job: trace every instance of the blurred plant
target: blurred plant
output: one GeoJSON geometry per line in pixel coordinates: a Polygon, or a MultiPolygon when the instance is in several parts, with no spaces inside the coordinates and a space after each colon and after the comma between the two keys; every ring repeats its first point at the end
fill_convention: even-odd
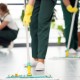
{"type": "Polygon", "coordinates": [[[24,10],[22,10],[21,17],[20,16],[21,21],[23,21],[24,15],[24,10]]]}
{"type": "Polygon", "coordinates": [[[64,32],[63,25],[58,25],[57,30],[58,28],[59,33],[58,31],[59,34],[58,39],[58,44],[61,44],[61,32],[64,36],[64,32]]]}
{"type": "Polygon", "coordinates": [[[55,9],[54,8],[54,13],[52,18],[51,27],[52,28],[54,29],[55,28],[58,30],[58,36],[59,34],[58,39],[58,44],[61,44],[61,34],[65,35],[64,34],[64,30],[63,25],[59,24],[60,25],[56,26],[55,20],[59,20],[58,19],[56,15],[57,10],[55,9]],[[56,28],[56,27],[57,27],[58,28],[56,28]]]}

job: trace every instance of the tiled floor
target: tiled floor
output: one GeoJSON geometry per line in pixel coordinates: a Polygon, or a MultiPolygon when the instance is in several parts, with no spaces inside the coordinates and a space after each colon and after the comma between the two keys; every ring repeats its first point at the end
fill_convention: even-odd
{"type": "MultiPolygon", "coordinates": [[[[72,80],[70,79],[75,80],[80,80],[80,70],[79,72],[80,68],[80,59],[78,58],[69,58],[71,59],[59,58],[60,57],[64,57],[65,55],[65,47],[63,46],[61,47],[49,47],[47,53],[45,67],[45,71],[43,72],[36,72],[34,69],[36,68],[32,68],[32,74],[35,75],[40,75],[40,74],[42,75],[47,73],[51,75],[52,75],[54,80],[72,80]]],[[[27,59],[26,48],[13,48],[12,51],[13,52],[9,54],[1,53],[0,54],[0,78],[5,78],[10,74],[16,74],[14,73],[23,74],[28,74],[26,73],[26,69],[24,67],[25,63],[26,65],[27,59]]],[[[6,52],[6,48],[5,50],[2,50],[6,52]]],[[[31,54],[31,50],[30,48],[30,52],[31,54]]],[[[43,79],[41,80],[45,80],[47,79],[43,79]]],[[[25,80],[24,78],[23,80],[25,80]]],[[[29,80],[31,80],[30,78],[29,80]]],[[[36,78],[35,80],[37,80],[36,78]]]]}

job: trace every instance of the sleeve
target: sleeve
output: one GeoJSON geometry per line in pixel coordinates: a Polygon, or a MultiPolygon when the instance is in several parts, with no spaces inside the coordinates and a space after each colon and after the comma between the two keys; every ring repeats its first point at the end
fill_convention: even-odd
{"type": "Polygon", "coordinates": [[[12,16],[8,15],[4,18],[4,21],[8,21],[8,22],[12,21],[11,17],[12,16]]]}

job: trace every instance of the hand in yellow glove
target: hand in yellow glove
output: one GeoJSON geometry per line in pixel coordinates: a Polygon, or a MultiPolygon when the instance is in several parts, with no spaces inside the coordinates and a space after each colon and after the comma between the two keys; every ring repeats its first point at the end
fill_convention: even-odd
{"type": "Polygon", "coordinates": [[[30,17],[31,19],[31,15],[25,15],[23,21],[23,25],[25,26],[29,26],[29,24],[31,21],[30,17]]]}
{"type": "Polygon", "coordinates": [[[73,9],[71,5],[68,5],[67,7],[67,11],[71,13],[72,13],[72,9],[73,9]]]}
{"type": "Polygon", "coordinates": [[[23,25],[25,26],[29,26],[30,21],[31,23],[31,19],[33,8],[33,6],[29,4],[26,6],[25,14],[23,20],[23,25]]]}
{"type": "Polygon", "coordinates": [[[79,10],[78,9],[77,7],[73,7],[73,13],[75,13],[79,10]]]}
{"type": "Polygon", "coordinates": [[[70,13],[76,13],[78,11],[77,7],[72,7],[70,4],[69,6],[68,4],[67,9],[70,13]]]}

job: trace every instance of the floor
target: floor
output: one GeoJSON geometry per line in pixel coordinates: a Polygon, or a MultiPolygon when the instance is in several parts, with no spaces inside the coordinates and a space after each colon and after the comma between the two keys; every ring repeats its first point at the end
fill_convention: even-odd
{"type": "MultiPolygon", "coordinates": [[[[57,46],[55,47],[49,47],[47,53],[45,63],[45,71],[39,72],[38,72],[34,70],[36,68],[32,68],[32,74],[35,75],[41,75],[48,74],[52,76],[54,78],[52,79],[47,79],[50,80],[72,80],[70,79],[75,80],[80,80],[80,70],[79,72],[80,68],[80,64],[78,63],[80,63],[80,59],[78,58],[63,58],[61,57],[65,57],[65,49],[67,49],[63,46],[59,47],[61,46],[57,46]]],[[[12,49],[12,53],[8,53],[7,49],[2,49],[0,50],[4,52],[5,53],[0,52],[0,80],[17,80],[17,79],[7,79],[6,77],[9,75],[15,75],[13,74],[18,73],[19,75],[23,74],[27,74],[27,72],[25,68],[24,67],[24,66],[27,62],[27,58],[26,49],[25,47],[23,48],[14,48],[12,49]]],[[[37,79],[28,79],[31,80],[39,80],[37,79]]],[[[38,79],[41,80],[48,80],[46,79],[38,79]]],[[[30,49],[30,54],[31,52],[31,47],[30,49]]],[[[26,79],[22,79],[20,80],[25,80],[26,79]]],[[[26,80],[28,80],[27,78],[26,80]]],[[[31,57],[31,54],[30,55],[31,57]]],[[[21,79],[18,79],[19,80],[21,79]]]]}
{"type": "MultiPolygon", "coordinates": [[[[36,68],[32,68],[32,74],[35,75],[41,75],[48,74],[52,76],[53,78],[54,79],[47,79],[49,80],[80,80],[80,59],[78,58],[64,58],[65,56],[65,50],[66,50],[65,46],[53,46],[51,47],[49,46],[46,57],[45,64],[45,71],[39,72],[38,72],[34,70],[36,68]]],[[[6,78],[8,75],[15,75],[13,74],[17,73],[20,75],[22,74],[25,75],[27,74],[26,68],[25,70],[24,66],[27,62],[27,55],[26,48],[24,47],[18,47],[13,48],[11,53],[8,53],[7,49],[1,49],[0,52],[0,80],[33,80],[33,79],[10,79],[6,78]]],[[[22,23],[21,20],[15,20],[19,28],[19,31],[18,38],[13,42],[18,44],[25,43],[26,43],[26,41],[25,36],[26,38],[25,28],[24,28],[22,23]]],[[[57,43],[57,38],[60,34],[62,38],[61,42],[63,43],[65,42],[65,38],[64,40],[62,33],[56,30],[57,29],[57,25],[56,25],[55,30],[53,29],[51,29],[50,34],[49,43],[57,43]]],[[[20,18],[21,12],[23,7],[21,6],[22,7],[18,6],[20,7],[16,6],[10,6],[11,12],[13,16],[13,17],[18,18],[20,18]],[[17,15],[15,12],[15,7],[17,11],[19,11],[17,15]]],[[[63,14],[59,12],[62,10],[58,9],[61,7],[59,6],[57,7],[55,7],[59,10],[55,13],[57,13],[58,22],[56,19],[56,24],[58,24],[59,25],[63,25],[63,19],[61,14],[63,14]]],[[[29,42],[31,42],[31,38],[29,38],[29,42]]],[[[39,79],[40,80],[48,80],[46,79],[39,79]]],[[[30,49],[30,54],[31,52],[31,47],[30,49]]],[[[38,79],[34,79],[35,80],[39,80],[38,79]]],[[[80,25],[79,26],[80,28],[80,25]]],[[[31,57],[31,54],[30,55],[31,57]]]]}

